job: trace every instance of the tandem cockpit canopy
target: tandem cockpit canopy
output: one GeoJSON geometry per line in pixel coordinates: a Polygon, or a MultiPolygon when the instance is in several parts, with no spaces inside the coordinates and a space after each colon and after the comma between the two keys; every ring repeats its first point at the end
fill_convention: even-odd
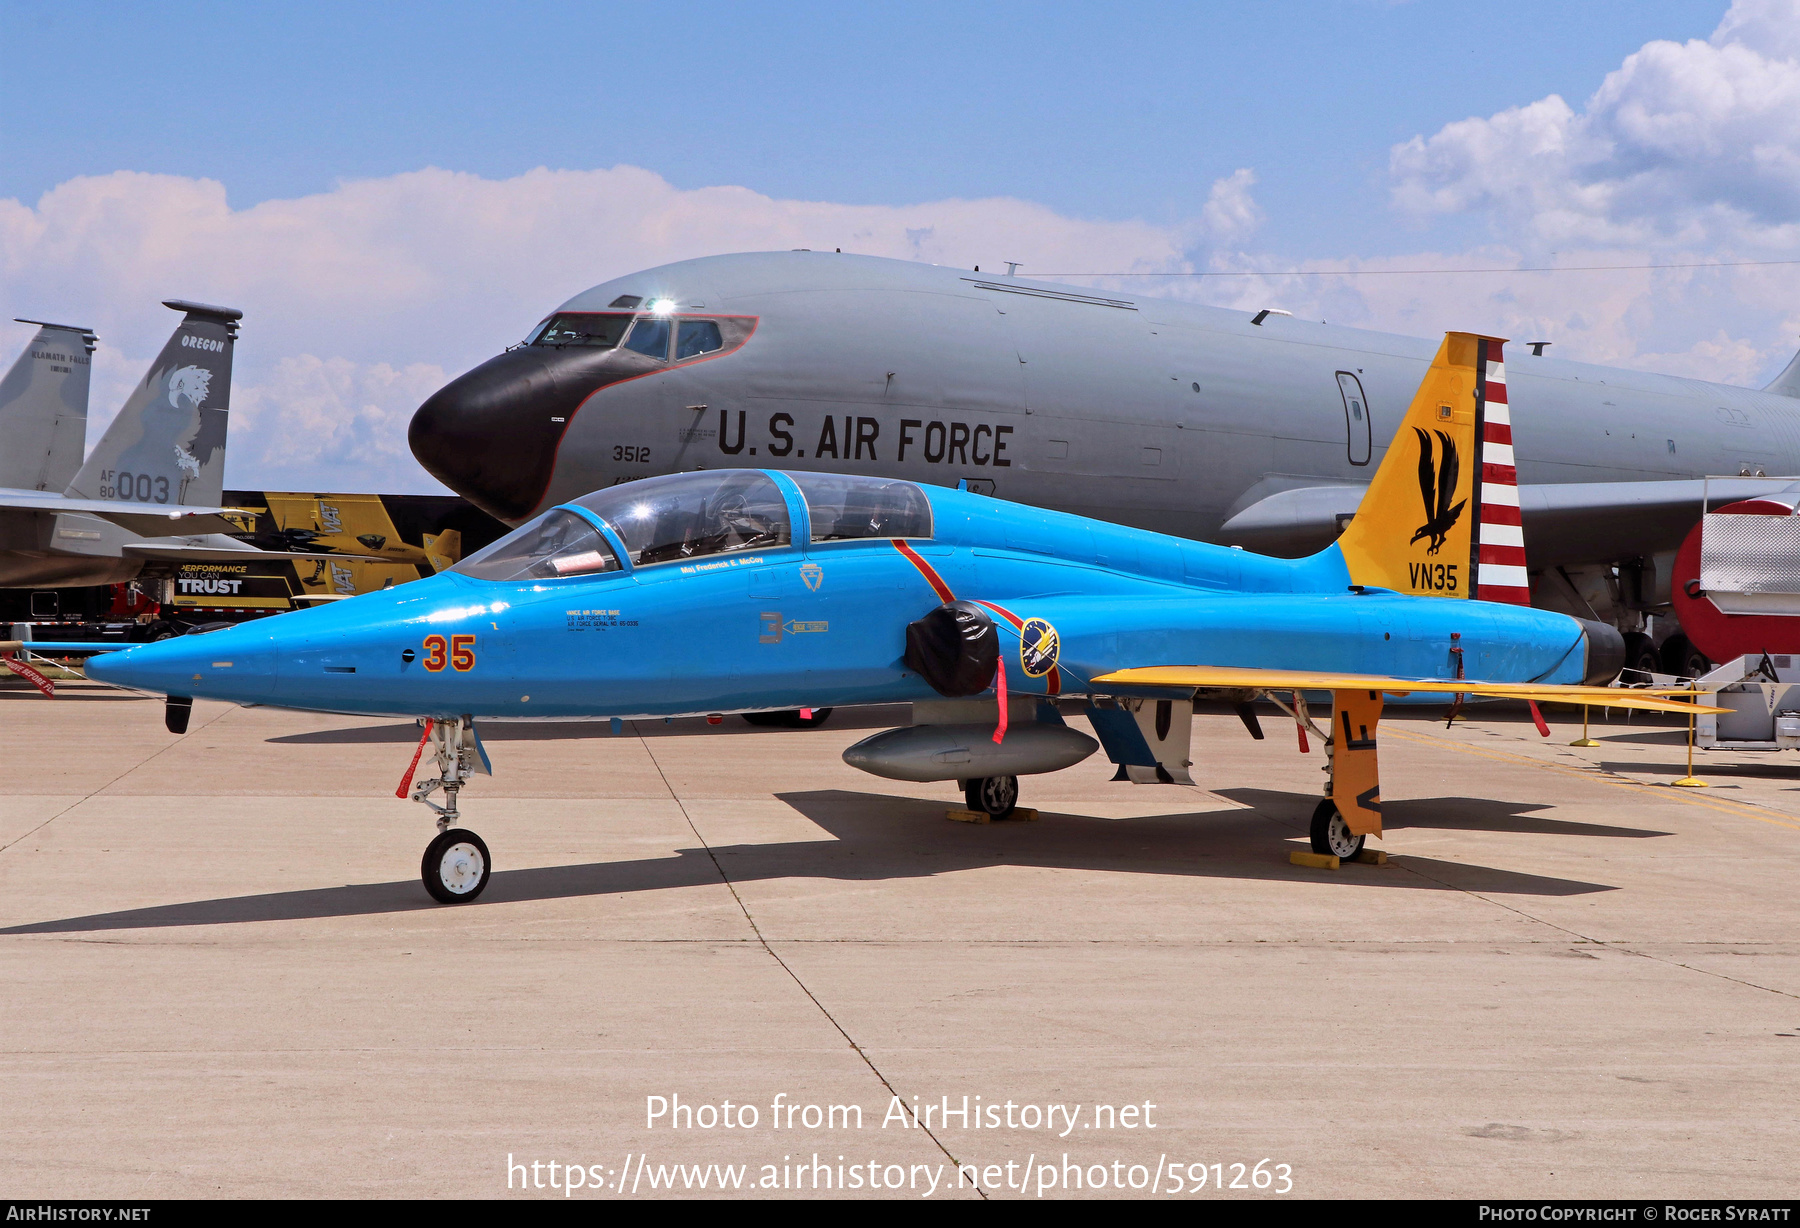
{"type": "MultiPolygon", "coordinates": [[[[572,506],[553,509],[450,569],[459,574],[488,581],[532,581],[593,575],[622,568],[611,542],[589,516],[604,522],[622,545],[632,568],[722,554],[785,547],[793,543],[792,515],[779,485],[761,470],[718,470],[665,475],[611,487],[576,500],[572,506]]],[[[784,475],[797,485],[806,503],[812,543],[888,538],[930,538],[933,533],[932,507],[922,489],[910,482],[837,474],[796,473],[784,475]]]]}
{"type": "Polygon", "coordinates": [[[929,538],[934,534],[931,504],[919,487],[909,482],[840,474],[795,472],[788,475],[800,489],[808,506],[812,542],[822,542],[870,538],[929,538]]]}
{"type": "Polygon", "coordinates": [[[623,542],[634,567],[738,551],[775,548],[791,543],[791,525],[787,504],[779,488],[766,474],[755,470],[720,470],[667,475],[608,488],[574,501],[606,521],[623,542]]]}

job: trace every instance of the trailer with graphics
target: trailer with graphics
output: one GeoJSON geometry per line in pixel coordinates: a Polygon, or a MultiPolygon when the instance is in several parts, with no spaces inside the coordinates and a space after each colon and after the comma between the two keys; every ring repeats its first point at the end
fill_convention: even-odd
{"type": "Polygon", "coordinates": [[[238,539],[269,551],[304,551],[315,557],[289,558],[248,555],[243,560],[182,562],[168,575],[91,588],[0,591],[0,623],[10,624],[10,639],[50,641],[135,642],[165,638],[203,627],[254,619],[377,590],[436,573],[506,532],[503,525],[458,497],[442,496],[226,491],[225,504],[237,509],[238,539]]]}

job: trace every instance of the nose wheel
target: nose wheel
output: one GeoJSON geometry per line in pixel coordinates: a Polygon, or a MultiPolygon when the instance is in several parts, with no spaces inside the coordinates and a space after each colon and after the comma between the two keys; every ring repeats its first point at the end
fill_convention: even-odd
{"type": "Polygon", "coordinates": [[[1331,799],[1327,798],[1319,803],[1313,815],[1310,832],[1312,852],[1327,855],[1337,855],[1342,862],[1354,859],[1363,849],[1366,837],[1353,833],[1331,799]]]}
{"type": "Polygon", "coordinates": [[[437,815],[438,834],[427,847],[421,865],[422,882],[432,898],[443,904],[472,902],[485,889],[491,873],[491,856],[485,843],[475,832],[459,827],[458,798],[461,789],[473,773],[492,774],[468,716],[454,719],[431,718],[425,721],[425,732],[396,794],[424,804],[437,815]],[[440,775],[414,783],[414,773],[429,747],[440,775]],[[442,805],[432,801],[430,795],[441,790],[446,800],[442,805]]]}
{"type": "Polygon", "coordinates": [[[984,813],[997,818],[1010,813],[1016,806],[1019,794],[1017,776],[989,777],[968,780],[965,787],[965,800],[969,810],[984,813]]]}
{"type": "Polygon", "coordinates": [[[424,887],[437,902],[449,904],[464,903],[477,899],[488,883],[491,872],[491,858],[485,842],[474,832],[460,828],[450,828],[443,831],[430,842],[423,856],[421,870],[424,887]]]}

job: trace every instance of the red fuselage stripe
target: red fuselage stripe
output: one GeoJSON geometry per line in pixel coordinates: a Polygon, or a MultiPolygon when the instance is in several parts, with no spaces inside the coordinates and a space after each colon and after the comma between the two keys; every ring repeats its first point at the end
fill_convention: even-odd
{"type": "Polygon", "coordinates": [[[896,549],[916,567],[933,589],[941,602],[948,603],[955,601],[954,594],[932,566],[903,540],[894,539],[893,543],[896,549]]]}
{"type": "Polygon", "coordinates": [[[976,603],[996,612],[1006,619],[1016,630],[1022,629],[1024,621],[1001,606],[984,600],[976,599],[976,603]]]}

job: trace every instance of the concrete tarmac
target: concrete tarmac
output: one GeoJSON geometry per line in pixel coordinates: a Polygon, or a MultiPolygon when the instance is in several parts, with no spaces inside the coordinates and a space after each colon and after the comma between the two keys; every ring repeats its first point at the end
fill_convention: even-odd
{"type": "Polygon", "coordinates": [[[1271,711],[1259,743],[1231,715],[1195,717],[1195,788],[1114,784],[1100,761],[1023,783],[1038,822],[949,823],[953,788],[879,781],[841,764],[845,745],[908,718],[903,708],[841,712],[822,730],[780,731],[727,723],[496,726],[485,733],[496,774],[465,791],[465,823],[486,838],[499,868],[476,905],[434,906],[416,877],[431,816],[392,795],[419,735],[412,724],[198,704],[187,736],[166,733],[159,703],[68,683],[51,702],[16,686],[0,690],[9,772],[0,821],[0,1164],[8,1197],[534,1197],[717,1196],[821,1194],[926,1198],[1125,1195],[1287,1197],[1792,1197],[1800,1135],[1800,966],[1793,873],[1800,860],[1800,758],[1698,757],[1708,790],[1678,790],[1684,732],[1670,723],[1594,724],[1599,748],[1570,748],[1579,717],[1556,712],[1548,741],[1521,714],[1483,709],[1455,727],[1404,714],[1382,724],[1387,866],[1295,868],[1323,765],[1271,711]]]}

